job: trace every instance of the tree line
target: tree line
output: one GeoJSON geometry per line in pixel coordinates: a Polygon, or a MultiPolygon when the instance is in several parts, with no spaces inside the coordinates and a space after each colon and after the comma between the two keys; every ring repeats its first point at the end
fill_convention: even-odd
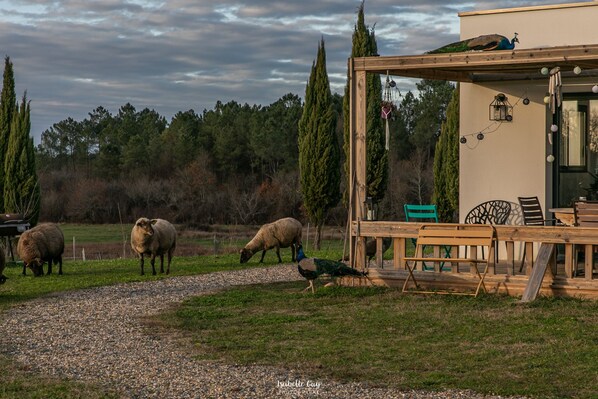
{"type": "MultiPolygon", "coordinates": [[[[114,115],[102,107],[95,108],[84,120],[64,119],[42,133],[40,144],[36,147],[38,174],[42,190],[41,211],[43,220],[89,223],[110,223],[134,219],[142,215],[163,217],[174,221],[196,226],[215,223],[234,224],[262,223],[289,215],[305,221],[305,213],[299,179],[298,125],[304,109],[300,96],[289,93],[267,106],[217,102],[214,108],[198,114],[192,110],[178,112],[169,122],[156,111],[145,108],[139,111],[128,102],[114,115]]],[[[423,81],[417,84],[419,97],[408,91],[398,105],[395,120],[390,122],[391,143],[389,152],[389,186],[380,203],[380,217],[390,220],[402,220],[402,204],[406,202],[425,203],[431,200],[433,188],[432,160],[441,122],[453,89],[452,84],[436,81],[423,81]],[[436,122],[427,121],[432,113],[436,122]]],[[[334,128],[341,157],[338,168],[341,175],[341,191],[346,190],[346,179],[343,163],[344,124],[342,114],[342,95],[332,94],[332,110],[336,122],[334,128]]],[[[346,219],[346,212],[342,202],[330,210],[327,223],[343,225],[346,219]]]]}

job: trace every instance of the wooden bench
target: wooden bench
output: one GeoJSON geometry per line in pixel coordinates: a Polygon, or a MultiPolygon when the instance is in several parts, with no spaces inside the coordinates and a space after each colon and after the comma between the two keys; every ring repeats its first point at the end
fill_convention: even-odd
{"type": "MultiPolygon", "coordinates": [[[[402,292],[415,293],[434,293],[468,295],[477,296],[481,288],[487,293],[484,283],[484,279],[487,273],[489,261],[494,255],[494,241],[495,231],[491,224],[443,224],[431,223],[421,225],[418,234],[416,249],[414,257],[405,257],[407,268],[409,274],[403,285],[402,292]],[[471,293],[448,291],[428,291],[420,290],[417,283],[415,270],[418,263],[421,263],[423,273],[423,262],[441,262],[454,264],[452,269],[458,268],[459,263],[469,263],[470,269],[479,280],[475,292],[471,293]],[[452,254],[459,254],[459,248],[464,253],[464,257],[449,257],[447,252],[435,250],[433,256],[425,256],[424,250],[425,246],[434,248],[449,247],[453,248],[452,254]],[[482,258],[478,258],[478,247],[487,247],[482,258]],[[411,291],[406,288],[412,279],[416,289],[411,291]],[[478,268],[478,264],[484,264],[483,272],[478,268]]],[[[436,271],[441,274],[441,268],[436,271]]]]}

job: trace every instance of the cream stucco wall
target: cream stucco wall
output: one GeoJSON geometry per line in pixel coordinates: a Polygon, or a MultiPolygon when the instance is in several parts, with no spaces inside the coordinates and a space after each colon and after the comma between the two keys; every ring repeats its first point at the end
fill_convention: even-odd
{"type": "MultiPolygon", "coordinates": [[[[460,122],[461,134],[466,136],[468,143],[460,146],[460,217],[462,221],[470,209],[479,203],[492,199],[503,199],[517,204],[517,196],[539,196],[545,211],[552,206],[552,165],[545,160],[550,150],[547,134],[551,116],[542,100],[548,89],[548,78],[544,81],[527,81],[480,84],[461,84],[460,122]],[[503,92],[514,107],[513,121],[494,125],[488,118],[488,107],[496,94],[503,92]],[[483,140],[477,141],[476,134],[481,131],[485,133],[483,140]],[[522,100],[526,95],[531,101],[529,105],[523,105],[522,100]]],[[[516,48],[525,48],[598,43],[598,1],[546,7],[532,7],[507,10],[461,13],[461,38],[467,38],[485,34],[496,33],[511,37],[514,31],[519,34],[520,43],[516,48]]],[[[597,83],[591,79],[563,78],[563,91],[568,92],[590,92],[593,85],[597,83]]],[[[520,223],[515,212],[513,224],[520,223]]]]}

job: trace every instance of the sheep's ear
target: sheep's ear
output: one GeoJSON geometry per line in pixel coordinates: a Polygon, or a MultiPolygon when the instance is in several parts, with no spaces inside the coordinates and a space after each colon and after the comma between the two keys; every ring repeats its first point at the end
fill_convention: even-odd
{"type": "Polygon", "coordinates": [[[152,219],[151,222],[152,225],[156,224],[158,220],[156,219],[152,219]]]}

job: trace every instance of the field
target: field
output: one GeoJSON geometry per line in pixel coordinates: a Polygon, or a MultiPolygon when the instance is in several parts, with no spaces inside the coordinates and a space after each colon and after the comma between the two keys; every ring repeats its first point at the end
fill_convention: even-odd
{"type": "MultiPolygon", "coordinates": [[[[320,281],[316,295],[302,293],[305,282],[238,288],[189,300],[181,307],[150,322],[166,329],[176,329],[201,349],[195,354],[200,359],[247,364],[268,364],[306,370],[318,377],[348,381],[355,380],[378,386],[440,390],[448,388],[471,389],[477,392],[545,398],[595,398],[598,391],[598,302],[569,299],[542,298],[529,305],[519,305],[514,297],[484,296],[477,299],[459,297],[402,295],[398,291],[382,288],[323,288],[320,281]]],[[[128,232],[119,226],[63,225],[67,244],[75,239],[75,260],[72,248],[65,255],[64,275],[38,278],[21,275],[20,264],[10,264],[4,272],[10,278],[0,289],[0,311],[30,299],[57,292],[125,282],[161,279],[166,276],[139,276],[138,261],[131,257],[119,258],[118,254],[128,250],[128,232]],[[85,248],[86,261],[81,255],[85,248]]],[[[181,235],[181,246],[202,255],[177,256],[172,269],[172,277],[257,266],[259,257],[244,265],[239,264],[238,251],[254,233],[257,227],[216,227],[208,231],[184,231],[181,235]]],[[[110,391],[96,386],[31,374],[26,365],[15,365],[4,354],[0,356],[0,398],[101,398],[114,396],[110,391]]],[[[344,244],[339,229],[328,229],[321,252],[309,251],[309,255],[330,258],[339,258],[344,244]]],[[[266,264],[276,264],[276,256],[271,250],[266,257],[266,264]]],[[[282,249],[282,257],[288,262],[289,249],[282,249]]]]}

